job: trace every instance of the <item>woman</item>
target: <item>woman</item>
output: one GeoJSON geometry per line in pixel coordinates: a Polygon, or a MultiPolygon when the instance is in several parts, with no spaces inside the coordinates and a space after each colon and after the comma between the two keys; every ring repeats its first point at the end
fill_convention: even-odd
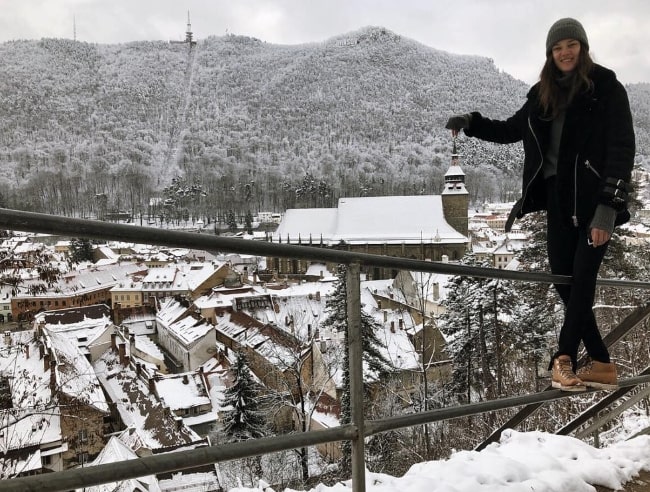
{"type": "Polygon", "coordinates": [[[547,210],[547,250],[552,273],[571,276],[572,284],[554,285],[566,308],[556,353],[551,358],[552,386],[567,391],[583,391],[587,386],[604,389],[617,388],[616,368],[598,330],[593,310],[597,274],[614,227],[629,220],[627,201],[635,151],[635,140],[627,93],[612,71],[594,63],[590,57],[587,36],[582,25],[576,19],[564,18],[554,23],[548,33],[546,43],[546,60],[538,82],[532,87],[522,108],[505,121],[491,120],[477,112],[451,117],[446,126],[455,137],[462,128],[468,136],[499,143],[523,142],[525,154],[522,197],[514,206],[506,226],[507,232],[515,219],[537,210],[547,210]],[[578,348],[582,340],[590,361],[576,373],[578,348]]]}

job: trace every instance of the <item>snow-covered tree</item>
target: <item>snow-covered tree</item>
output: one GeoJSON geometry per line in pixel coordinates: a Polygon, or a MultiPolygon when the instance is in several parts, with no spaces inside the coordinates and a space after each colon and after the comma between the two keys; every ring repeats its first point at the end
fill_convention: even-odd
{"type": "Polygon", "coordinates": [[[224,407],[229,408],[224,412],[223,431],[230,441],[241,441],[263,437],[266,433],[264,415],[259,411],[258,398],[258,389],[248,366],[246,357],[243,353],[239,353],[234,368],[234,384],[224,392],[224,407]]]}
{"type": "MultiPolygon", "coordinates": [[[[234,365],[234,384],[225,390],[223,406],[229,409],[224,412],[223,429],[227,442],[236,442],[260,438],[266,436],[266,425],[264,414],[260,411],[258,401],[259,389],[255,383],[247,362],[246,356],[240,352],[234,365]]],[[[261,457],[257,456],[252,458],[243,460],[247,467],[253,470],[252,474],[258,479],[262,477],[261,457]]],[[[251,484],[254,478],[251,477],[251,484]]]]}
{"type": "Polygon", "coordinates": [[[83,238],[72,238],[70,245],[70,260],[75,263],[80,263],[86,261],[93,261],[93,247],[89,239],[83,238]]]}
{"type": "MultiPolygon", "coordinates": [[[[344,333],[344,345],[342,387],[340,423],[344,424],[351,423],[349,358],[348,354],[349,336],[347,318],[347,295],[346,280],[347,266],[339,265],[337,269],[337,277],[336,288],[325,304],[328,316],[323,325],[337,331],[344,333]]],[[[379,379],[390,371],[390,363],[380,350],[383,344],[377,335],[378,330],[382,329],[375,320],[361,309],[360,323],[364,372],[364,389],[367,376],[371,375],[375,379],[379,379]]],[[[342,458],[340,462],[340,476],[349,476],[351,468],[351,445],[350,441],[343,441],[342,446],[342,458]]]]}
{"type": "MultiPolygon", "coordinates": [[[[448,341],[446,348],[453,361],[452,381],[450,390],[460,398],[470,402],[473,391],[490,398],[504,392],[503,386],[504,349],[509,346],[512,333],[508,328],[514,308],[514,290],[509,283],[494,279],[487,279],[468,276],[455,276],[450,280],[447,297],[444,303],[446,312],[439,319],[440,327],[448,341]]],[[[463,263],[470,266],[491,266],[488,262],[480,263],[471,252],[463,257],[463,263]]]]}

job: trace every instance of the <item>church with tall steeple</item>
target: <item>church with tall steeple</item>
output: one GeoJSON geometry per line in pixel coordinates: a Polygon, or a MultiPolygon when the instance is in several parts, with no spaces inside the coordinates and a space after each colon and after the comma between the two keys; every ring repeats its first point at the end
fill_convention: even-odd
{"type": "MultiPolygon", "coordinates": [[[[460,158],[454,141],[450,166],[445,175],[444,189],[439,195],[357,197],[340,197],[336,208],[291,209],[287,210],[277,230],[267,239],[273,242],[289,244],[299,244],[388,256],[436,261],[460,261],[468,246],[468,216],[469,194],[465,186],[465,175],[460,166],[460,158]]],[[[278,275],[299,278],[306,274],[311,262],[306,260],[268,257],[266,266],[278,275]]],[[[374,267],[365,272],[369,279],[384,279],[394,277],[396,270],[374,267]]]]}

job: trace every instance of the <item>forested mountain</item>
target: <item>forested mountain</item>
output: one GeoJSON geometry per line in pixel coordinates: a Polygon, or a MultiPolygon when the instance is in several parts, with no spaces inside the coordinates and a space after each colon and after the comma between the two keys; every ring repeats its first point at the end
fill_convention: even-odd
{"type": "MultiPolygon", "coordinates": [[[[124,209],[135,215],[145,214],[151,197],[162,197],[159,213],[171,218],[188,215],[210,219],[231,211],[240,214],[262,210],[281,211],[288,207],[334,206],[339,196],[439,193],[449,164],[452,141],[443,124],[451,114],[476,110],[496,118],[509,115],[522,104],[529,86],[496,68],[491,60],[475,56],[460,56],[433,49],[379,27],[369,27],[320,43],[286,46],[235,35],[207,38],[194,45],[162,42],[139,42],[115,45],[99,45],[60,39],[0,43],[0,176],[5,206],[70,215],[100,216],[108,210],[124,209]]],[[[510,198],[519,188],[520,146],[493,146],[461,136],[458,143],[473,202],[510,198]]],[[[650,91],[645,83],[630,88],[643,154],[648,144],[650,91]]]]}

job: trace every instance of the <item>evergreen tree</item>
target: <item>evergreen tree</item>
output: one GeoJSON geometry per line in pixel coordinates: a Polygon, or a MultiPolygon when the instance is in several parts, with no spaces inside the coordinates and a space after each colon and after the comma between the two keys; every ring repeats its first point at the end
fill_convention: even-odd
{"type": "MultiPolygon", "coordinates": [[[[341,405],[340,421],[342,425],[351,423],[349,358],[348,354],[349,338],[347,315],[347,295],[346,280],[347,266],[339,265],[337,271],[337,277],[336,288],[326,302],[326,311],[329,315],[322,325],[344,333],[344,345],[341,405]]],[[[381,326],[369,315],[362,310],[360,322],[364,370],[364,390],[366,375],[379,379],[390,371],[390,363],[380,350],[384,345],[378,337],[377,333],[381,326]]],[[[343,441],[341,445],[342,451],[342,457],[340,463],[340,473],[343,478],[351,474],[351,441],[343,441]]]]}
{"type": "MultiPolygon", "coordinates": [[[[515,292],[510,283],[494,279],[488,279],[465,276],[455,276],[449,281],[447,298],[444,303],[446,312],[440,317],[440,327],[448,341],[446,348],[454,362],[450,392],[467,401],[471,401],[471,392],[476,391],[489,397],[494,397],[503,392],[503,375],[505,364],[504,348],[511,346],[512,333],[509,326],[515,307],[515,292]]],[[[468,253],[463,259],[464,265],[490,267],[490,263],[480,263],[472,253],[468,253]]]]}
{"type": "Polygon", "coordinates": [[[235,232],[237,230],[238,226],[236,219],[235,212],[231,209],[229,210],[228,210],[226,219],[228,227],[231,232],[235,232]]]}
{"type": "Polygon", "coordinates": [[[229,441],[235,442],[264,437],[265,433],[265,421],[263,415],[258,409],[257,392],[247,361],[245,354],[239,352],[234,369],[235,383],[224,392],[224,406],[230,409],[224,413],[224,432],[229,441]]]}
{"type": "MultiPolygon", "coordinates": [[[[227,442],[237,442],[264,437],[266,433],[264,414],[259,409],[257,397],[258,391],[249,368],[245,354],[240,352],[235,363],[234,372],[234,384],[224,392],[224,407],[229,408],[224,414],[223,429],[227,442]]],[[[263,474],[261,456],[244,459],[244,461],[257,477],[261,478],[263,474]]]]}
{"type": "Polygon", "coordinates": [[[249,209],[246,213],[245,218],[245,229],[247,233],[247,234],[252,235],[253,233],[252,227],[253,217],[249,209]]]}
{"type": "Polygon", "coordinates": [[[93,247],[89,239],[83,238],[72,238],[70,246],[70,258],[72,262],[76,263],[80,263],[86,261],[93,261],[93,247]]]}
{"type": "MultiPolygon", "coordinates": [[[[529,390],[539,390],[537,376],[540,370],[545,371],[546,365],[550,359],[556,331],[558,334],[562,321],[562,303],[552,284],[535,282],[519,282],[517,290],[517,308],[512,327],[516,337],[513,344],[521,354],[522,360],[529,360],[533,363],[534,387],[529,390]]],[[[528,233],[529,241],[517,254],[517,258],[520,263],[520,270],[534,272],[551,272],[548,260],[546,241],[546,222],[544,213],[535,213],[527,215],[521,222],[522,229],[528,233]]]]}

